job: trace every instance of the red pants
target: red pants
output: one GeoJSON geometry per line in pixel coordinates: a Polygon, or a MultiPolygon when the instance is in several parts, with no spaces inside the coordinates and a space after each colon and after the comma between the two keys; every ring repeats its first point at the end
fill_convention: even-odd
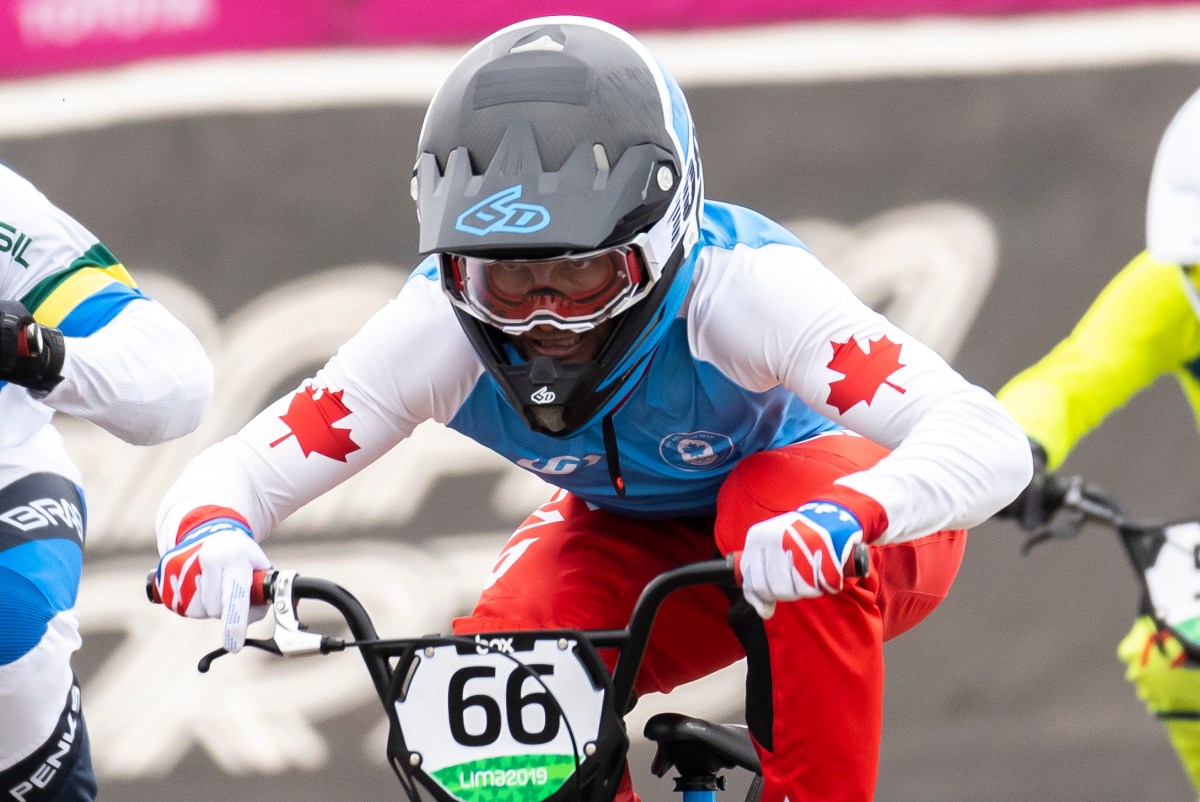
{"type": "MultiPolygon", "coordinates": [[[[636,688],[638,694],[665,692],[717,670],[745,656],[748,661],[746,718],[763,762],[765,802],[841,801],[868,802],[874,796],[882,725],[883,642],[917,624],[944,599],[957,572],[966,545],[966,531],[954,529],[904,543],[871,547],[872,571],[867,578],[850,580],[840,594],[778,605],[775,617],[763,622],[744,601],[734,604],[716,587],[696,587],[677,592],[665,602],[653,630],[636,688]]],[[[624,627],[641,590],[653,577],[673,567],[741,549],[749,525],[799,506],[835,479],[871,465],[888,452],[859,436],[827,436],[745,458],[731,473],[720,492],[716,518],[638,521],[595,510],[563,491],[533,514],[510,539],[472,615],[454,622],[455,633],[539,628],[607,629],[624,627]]]]}

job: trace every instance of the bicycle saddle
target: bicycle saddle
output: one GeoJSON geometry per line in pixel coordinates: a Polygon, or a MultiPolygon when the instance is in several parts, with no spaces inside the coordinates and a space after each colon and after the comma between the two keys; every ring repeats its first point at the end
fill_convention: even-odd
{"type": "Polygon", "coordinates": [[[674,765],[682,774],[712,774],[724,768],[741,767],[755,773],[761,772],[760,762],[745,727],[718,724],[676,713],[663,713],[652,716],[647,722],[644,729],[645,737],[659,744],[650,769],[655,775],[661,777],[674,765]]]}

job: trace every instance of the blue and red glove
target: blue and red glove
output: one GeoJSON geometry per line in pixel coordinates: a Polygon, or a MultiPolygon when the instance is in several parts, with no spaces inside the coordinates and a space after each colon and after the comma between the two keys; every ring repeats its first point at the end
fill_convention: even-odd
{"type": "Polygon", "coordinates": [[[223,622],[223,645],[229,652],[236,652],[244,645],[248,624],[265,616],[266,605],[250,605],[253,571],[270,569],[270,561],[254,539],[249,526],[241,516],[231,510],[220,508],[205,508],[207,515],[218,513],[218,517],[208,517],[195,525],[196,513],[189,515],[181,526],[176,545],[161,557],[155,577],[155,585],[163,604],[179,615],[192,618],[220,618],[223,622]]]}
{"type": "Polygon", "coordinates": [[[744,597],[764,619],[772,617],[775,601],[790,601],[840,592],[844,584],[844,567],[852,557],[855,546],[863,540],[863,529],[857,516],[849,509],[835,502],[818,500],[806,503],[796,510],[778,515],[749,527],[739,564],[744,597]]]}

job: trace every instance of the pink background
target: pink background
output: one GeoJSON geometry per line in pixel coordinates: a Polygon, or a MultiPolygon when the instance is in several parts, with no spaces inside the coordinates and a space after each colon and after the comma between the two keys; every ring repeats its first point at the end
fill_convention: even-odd
{"type": "Polygon", "coordinates": [[[608,0],[321,0],[17,0],[0,0],[0,78],[101,67],[161,56],[281,48],[471,42],[504,25],[523,18],[552,13],[573,13],[599,17],[634,30],[672,29],[824,18],[882,18],[932,14],[983,15],[1139,5],[1138,0],[661,0],[648,3],[608,0]]]}

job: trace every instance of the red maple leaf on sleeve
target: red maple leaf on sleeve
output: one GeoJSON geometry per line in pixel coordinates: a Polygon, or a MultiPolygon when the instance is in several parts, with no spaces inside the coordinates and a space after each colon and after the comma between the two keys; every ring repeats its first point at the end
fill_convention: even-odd
{"type": "Polygon", "coordinates": [[[859,402],[871,403],[881,385],[887,385],[902,394],[905,389],[888,380],[904,363],[900,362],[901,345],[891,342],[885,334],[877,339],[868,341],[868,350],[864,351],[854,337],[850,337],[844,342],[832,341],[833,355],[827,367],[842,374],[843,378],[830,382],[830,391],[827,402],[843,414],[859,402]]]}
{"type": "Polygon", "coordinates": [[[349,429],[335,428],[333,424],[351,414],[342,400],[344,390],[333,391],[307,383],[293,396],[287,412],[279,418],[289,427],[289,432],[269,445],[273,448],[294,435],[306,458],[314,452],[345,463],[347,455],[361,448],[351,439],[349,429]]]}

